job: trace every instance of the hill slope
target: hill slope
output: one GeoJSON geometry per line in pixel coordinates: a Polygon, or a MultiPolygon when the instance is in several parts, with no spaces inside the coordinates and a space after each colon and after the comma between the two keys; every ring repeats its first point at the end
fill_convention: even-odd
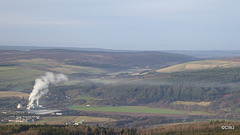
{"type": "Polygon", "coordinates": [[[196,70],[203,69],[220,68],[227,68],[236,67],[240,67],[240,57],[233,57],[231,58],[218,59],[212,60],[196,61],[184,63],[176,65],[175,65],[168,67],[157,70],[156,70],[157,72],[166,73],[177,72],[181,71],[196,70]]]}
{"type": "MultiPolygon", "coordinates": [[[[228,112],[226,113],[232,114],[237,117],[239,116],[237,111],[240,106],[239,98],[240,94],[240,89],[239,85],[240,79],[239,71],[240,73],[240,68],[218,68],[214,69],[208,69],[195,71],[181,72],[172,73],[166,74],[149,74],[141,76],[141,78],[137,79],[128,80],[113,84],[107,85],[103,87],[90,91],[91,96],[98,98],[104,99],[106,102],[102,104],[121,105],[151,105],[163,107],[163,106],[170,107],[177,101],[187,101],[180,103],[194,103],[193,108],[197,110],[201,109],[211,111],[218,111],[219,114],[228,112]],[[204,106],[197,103],[206,103],[208,104],[204,106]]],[[[185,110],[185,109],[190,108],[191,105],[187,104],[185,107],[180,105],[175,106],[180,107],[185,110]]]]}
{"type": "Polygon", "coordinates": [[[47,59],[51,59],[71,65],[86,66],[102,68],[117,68],[115,69],[124,68],[147,67],[151,68],[162,67],[181,63],[190,61],[197,60],[197,58],[185,55],[176,54],[160,52],[95,52],[83,51],[61,50],[37,50],[33,51],[1,51],[0,58],[0,65],[7,65],[11,63],[20,59],[34,59],[38,58],[47,59]]]}
{"type": "Polygon", "coordinates": [[[43,50],[21,51],[7,50],[9,51],[0,51],[0,90],[13,90],[15,91],[30,90],[33,82],[35,78],[43,74],[48,71],[51,72],[60,72],[65,74],[73,78],[82,78],[105,75],[104,74],[127,69],[132,69],[136,70],[140,68],[158,68],[185,62],[196,60],[196,58],[190,56],[167,53],[155,52],[104,52],[63,50],[43,50]]]}

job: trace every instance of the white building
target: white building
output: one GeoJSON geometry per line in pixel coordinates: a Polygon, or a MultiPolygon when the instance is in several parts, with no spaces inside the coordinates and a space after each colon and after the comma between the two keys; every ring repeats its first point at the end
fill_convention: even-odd
{"type": "Polygon", "coordinates": [[[17,106],[17,109],[22,109],[23,108],[22,104],[19,103],[17,106]]]}

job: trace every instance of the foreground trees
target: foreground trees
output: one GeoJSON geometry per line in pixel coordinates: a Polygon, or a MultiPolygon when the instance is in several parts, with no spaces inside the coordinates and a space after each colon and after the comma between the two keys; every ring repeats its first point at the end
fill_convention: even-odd
{"type": "Polygon", "coordinates": [[[216,121],[212,121],[210,122],[193,123],[185,124],[181,124],[169,125],[161,127],[152,128],[144,129],[137,129],[131,128],[131,129],[109,128],[102,127],[84,126],[76,126],[54,125],[1,125],[0,128],[0,134],[7,134],[28,135],[36,135],[34,134],[43,135],[67,135],[65,134],[74,135],[84,134],[87,135],[120,135],[151,134],[182,134],[186,135],[195,134],[209,134],[230,135],[236,135],[240,133],[240,122],[234,122],[216,121]],[[235,128],[233,129],[222,129],[222,126],[231,126],[235,128]]]}

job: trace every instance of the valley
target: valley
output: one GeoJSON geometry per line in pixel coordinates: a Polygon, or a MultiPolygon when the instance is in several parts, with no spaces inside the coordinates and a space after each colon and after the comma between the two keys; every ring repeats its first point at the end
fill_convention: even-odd
{"type": "Polygon", "coordinates": [[[31,92],[36,78],[43,75],[45,72],[62,73],[68,77],[68,81],[59,84],[49,85],[49,89],[48,93],[40,98],[40,103],[48,113],[39,116],[41,119],[28,122],[28,124],[59,124],[63,125],[67,123],[71,125],[79,124],[79,121],[83,120],[80,125],[87,125],[94,126],[99,125],[103,127],[116,127],[120,128],[125,127],[133,128],[146,127],[152,127],[160,125],[166,125],[174,123],[199,122],[207,122],[213,120],[226,120],[231,121],[240,119],[239,110],[240,106],[239,101],[240,91],[239,87],[240,77],[239,73],[240,69],[238,57],[230,58],[204,60],[190,56],[176,54],[157,52],[96,52],[64,50],[34,50],[30,51],[2,51],[0,58],[0,102],[1,118],[3,124],[20,124],[15,122],[5,122],[13,116],[15,120],[20,118],[18,116],[30,117],[38,117],[38,113],[32,114],[27,112],[28,96],[31,92]],[[22,104],[22,108],[16,108],[18,104],[22,104]]]}

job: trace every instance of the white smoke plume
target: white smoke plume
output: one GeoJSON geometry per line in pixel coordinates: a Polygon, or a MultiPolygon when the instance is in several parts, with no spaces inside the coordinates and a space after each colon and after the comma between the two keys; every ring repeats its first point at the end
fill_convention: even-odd
{"type": "Polygon", "coordinates": [[[57,84],[68,80],[68,79],[65,75],[61,74],[54,74],[50,72],[46,72],[44,76],[40,76],[42,77],[36,79],[35,82],[35,86],[34,84],[33,89],[29,97],[29,102],[28,107],[29,109],[33,106],[34,102],[38,105],[37,106],[39,105],[39,100],[43,95],[47,94],[49,90],[48,91],[49,84],[57,84]]]}

